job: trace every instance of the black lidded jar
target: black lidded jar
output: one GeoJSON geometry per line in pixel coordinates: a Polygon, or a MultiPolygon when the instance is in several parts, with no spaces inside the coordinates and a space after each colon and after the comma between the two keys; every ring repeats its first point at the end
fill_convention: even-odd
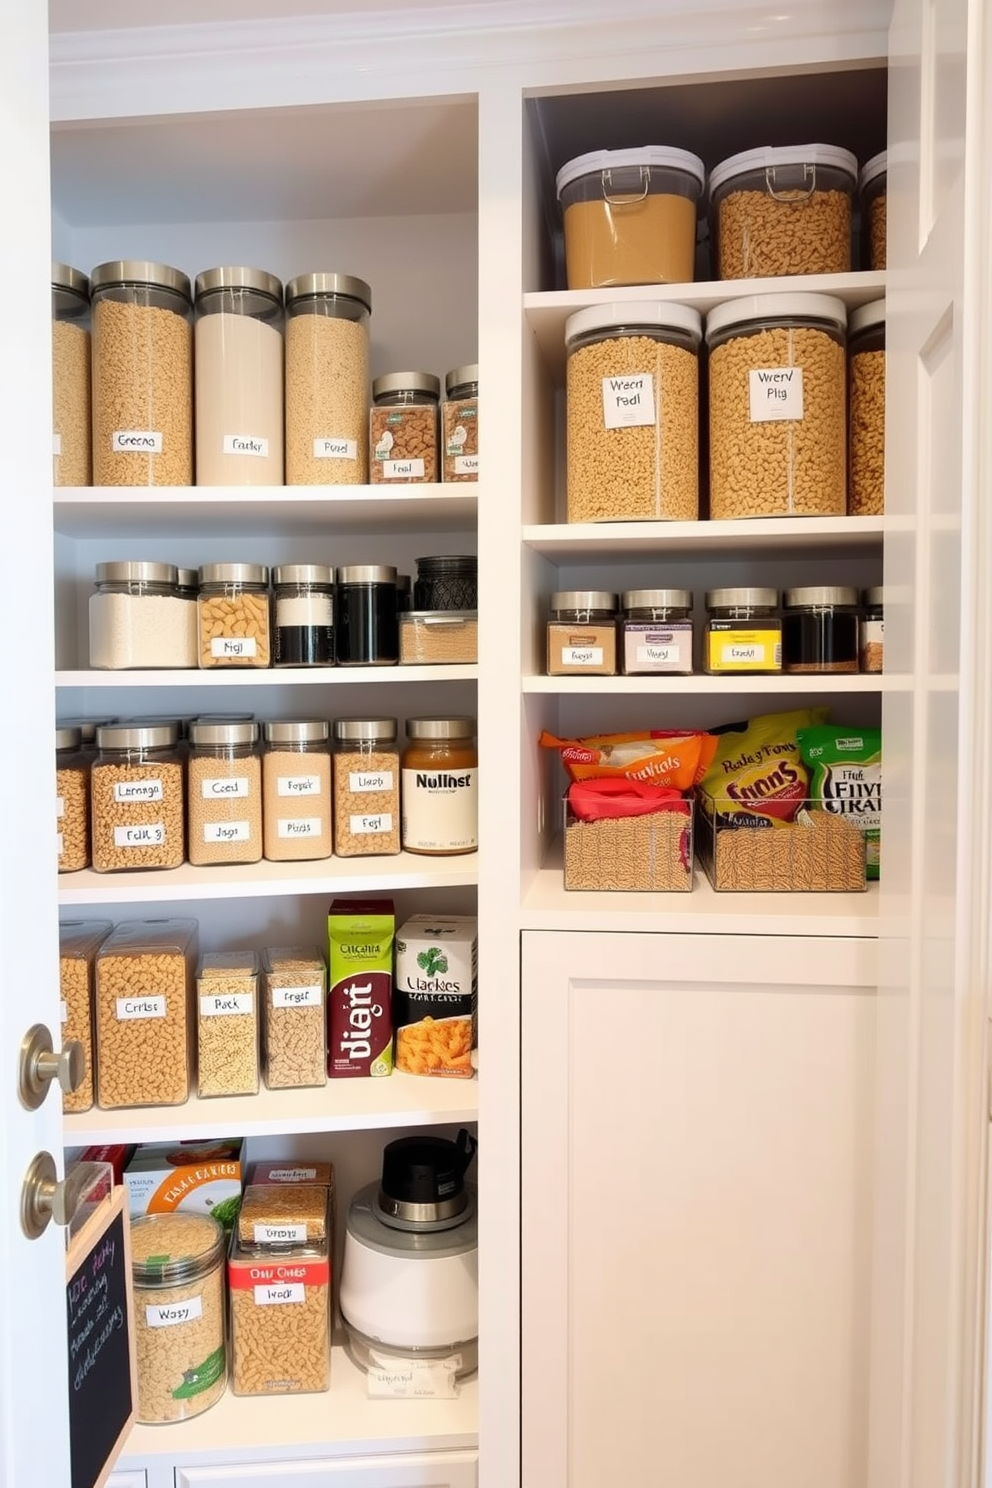
{"type": "Polygon", "coordinates": [[[337,612],[337,663],[341,666],[396,665],[399,659],[396,567],[383,565],[350,565],[338,569],[337,612]]]}
{"type": "Polygon", "coordinates": [[[857,673],[859,669],[859,594],[857,588],[844,586],[811,586],[787,590],[783,596],[782,643],[783,670],[788,673],[857,673]]]}
{"type": "Polygon", "coordinates": [[[279,667],[332,666],[335,659],[334,604],[334,569],[323,565],[296,564],[277,567],[273,572],[274,596],[273,606],[274,628],[273,665],[279,667]]]}
{"type": "Polygon", "coordinates": [[[414,587],[413,609],[417,611],[430,610],[477,610],[477,557],[468,555],[442,555],[417,558],[417,575],[414,587]]]}

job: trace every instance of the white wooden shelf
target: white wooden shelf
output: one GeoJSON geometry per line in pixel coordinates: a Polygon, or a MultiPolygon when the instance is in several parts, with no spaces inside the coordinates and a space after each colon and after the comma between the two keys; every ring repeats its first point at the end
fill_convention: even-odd
{"type": "Polygon", "coordinates": [[[275,685],[305,688],[317,686],[341,686],[411,680],[423,682],[478,680],[477,664],[431,665],[407,665],[400,666],[271,668],[233,668],[161,670],[109,670],[79,669],[56,671],[55,680],[57,688],[110,688],[267,687],[275,685]]]}
{"type": "Polygon", "coordinates": [[[533,675],[522,678],[522,689],[525,694],[626,696],[637,694],[655,694],[661,696],[725,696],[729,699],[742,695],[750,695],[815,698],[845,694],[873,694],[905,690],[909,685],[908,679],[890,675],[817,673],[796,675],[777,674],[712,676],[703,674],[688,676],[597,676],[590,677],[533,675]]]}
{"type": "Polygon", "coordinates": [[[772,557],[805,554],[820,557],[850,553],[881,551],[886,528],[884,517],[845,517],[769,518],[743,521],[656,522],[557,524],[528,525],[523,528],[523,545],[560,563],[575,562],[599,562],[607,558],[629,558],[642,562],[646,557],[691,554],[709,559],[736,557],[743,553],[772,557]]]}

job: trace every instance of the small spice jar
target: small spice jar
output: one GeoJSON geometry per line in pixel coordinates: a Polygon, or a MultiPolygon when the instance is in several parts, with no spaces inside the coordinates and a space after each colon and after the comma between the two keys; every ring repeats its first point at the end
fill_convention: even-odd
{"type": "Polygon", "coordinates": [[[402,844],[405,851],[430,855],[456,855],[478,850],[478,758],[475,740],[475,719],[463,716],[448,717],[407,719],[406,727],[408,743],[401,760],[402,844]]]}
{"type": "Polygon", "coordinates": [[[473,555],[433,555],[417,558],[417,575],[413,592],[413,608],[419,611],[434,610],[470,611],[477,609],[477,558],[473,555]]]}
{"type": "Polygon", "coordinates": [[[884,509],[885,382],[885,300],[876,300],[851,312],[849,321],[848,372],[849,462],[848,515],[883,515],[884,509]]]}
{"type": "Polygon", "coordinates": [[[205,486],[227,485],[238,486],[281,485],[284,477],[283,442],[283,288],[280,280],[268,272],[251,268],[223,266],[200,273],[195,280],[195,380],[196,483],[205,486]]]}
{"type": "Polygon", "coordinates": [[[777,615],[779,595],[774,588],[742,587],[708,591],[705,596],[705,605],[708,615],[704,633],[704,669],[707,674],[773,674],[782,671],[782,621],[777,615]]]}
{"type": "Polygon", "coordinates": [[[279,667],[328,666],[334,664],[335,652],[334,629],[334,568],[322,565],[299,564],[276,567],[273,572],[273,608],[274,612],[273,665],[279,667]]]}
{"type": "Polygon", "coordinates": [[[259,726],[256,722],[210,723],[194,721],[189,725],[190,756],[188,769],[189,861],[195,865],[250,863],[260,861],[263,849],[261,763],[258,741],[259,726]]]}
{"type": "Polygon", "coordinates": [[[258,1093],[260,1080],[258,985],[258,958],[254,950],[203,954],[197,972],[196,990],[197,1062],[197,1093],[200,1098],[258,1093]]]}
{"type": "Polygon", "coordinates": [[[606,591],[560,591],[552,594],[550,618],[547,627],[547,674],[551,676],[580,675],[617,675],[617,595],[606,591]]]}
{"type": "Polygon", "coordinates": [[[471,364],[450,370],[445,376],[445,400],[442,406],[443,463],[442,478],[445,483],[477,481],[479,469],[478,428],[479,413],[478,396],[478,364],[471,364]]]}
{"type": "Polygon", "coordinates": [[[678,589],[625,591],[621,597],[622,670],[625,675],[669,674],[690,675],[693,670],[693,631],[691,618],[692,596],[690,591],[678,589]]]}
{"type": "Polygon", "coordinates": [[[861,169],[859,180],[859,188],[861,204],[863,249],[862,260],[865,268],[874,271],[885,270],[887,263],[887,151],[882,151],[869,159],[861,169]]]}
{"type": "Polygon", "coordinates": [[[200,1414],[219,1400],[225,1391],[227,1374],[225,1339],[224,1279],[225,1234],[221,1226],[209,1215],[180,1212],[143,1215],[130,1220],[130,1243],[134,1294],[138,1397],[136,1408],[137,1421],[153,1424],[184,1420],[200,1414]]]}
{"type": "Polygon", "coordinates": [[[93,868],[99,872],[176,867],[184,861],[184,793],[182,757],[178,745],[178,729],[176,723],[161,722],[152,724],[103,725],[97,728],[97,758],[91,768],[91,827],[93,868]]]}
{"type": "Polygon", "coordinates": [[[782,640],[783,667],[787,673],[857,673],[859,666],[858,589],[845,586],[808,586],[786,590],[783,597],[782,640]]]}
{"type": "Polygon", "coordinates": [[[334,852],[341,857],[395,854],[400,852],[400,760],[397,739],[397,720],[393,718],[364,719],[341,718],[334,720],[334,852]]]}
{"type": "Polygon", "coordinates": [[[369,333],[372,294],[369,284],[354,276],[333,272],[303,273],[286,285],[286,482],[290,485],[363,485],[368,479],[369,333]]]}
{"type": "Polygon", "coordinates": [[[178,594],[178,571],[173,565],[156,562],[121,561],[96,564],[96,591],[89,599],[89,664],[96,669],[184,669],[197,667],[197,636],[195,604],[178,594]]]}
{"type": "Polygon", "coordinates": [[[332,800],[329,725],[327,720],[271,720],[263,724],[264,752],[262,762],[263,800],[263,849],[265,858],[271,861],[295,861],[325,859],[332,854],[332,800]]]}
{"type": "Polygon", "coordinates": [[[432,482],[438,480],[438,406],[441,381],[432,374],[421,372],[400,372],[379,377],[372,384],[373,405],[370,415],[370,476],[372,484],[432,482]]]}
{"type": "Polygon", "coordinates": [[[93,316],[92,379],[93,478],[96,485],[124,486],[191,485],[193,481],[193,388],[192,297],[189,279],[176,268],[151,262],[118,260],[99,265],[91,274],[93,316]]]}
{"type": "Polygon", "coordinates": [[[55,486],[88,486],[91,481],[91,376],[90,287],[87,276],[70,266],[52,262],[52,380],[53,402],[53,482],[55,486]]]}
{"type": "Polygon", "coordinates": [[[880,585],[863,590],[862,596],[862,614],[860,628],[860,649],[859,654],[860,670],[865,673],[882,673],[884,669],[884,590],[880,585]]]}
{"type": "Polygon", "coordinates": [[[347,565],[338,570],[337,615],[337,662],[341,666],[396,665],[399,657],[397,605],[396,568],[384,565],[347,565]]]}
{"type": "Polygon", "coordinates": [[[712,223],[717,245],[717,276],[721,280],[777,276],[850,272],[852,204],[858,173],[857,158],[845,149],[823,144],[778,147],[762,147],[739,152],[715,165],[709,183],[712,223]]]}
{"type": "Polygon", "coordinates": [[[198,610],[199,664],[201,669],[236,667],[264,668],[270,665],[270,639],[269,576],[267,567],[255,564],[233,563],[213,563],[201,567],[199,571],[198,610]]]}
{"type": "Polygon", "coordinates": [[[81,729],[71,726],[56,726],[56,803],[58,872],[78,871],[90,865],[90,756],[83,751],[81,729]]]}

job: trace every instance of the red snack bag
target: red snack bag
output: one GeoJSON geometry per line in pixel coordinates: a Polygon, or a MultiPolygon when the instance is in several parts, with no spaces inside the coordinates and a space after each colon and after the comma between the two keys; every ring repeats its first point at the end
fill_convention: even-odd
{"type": "Polygon", "coordinates": [[[557,749],[571,780],[618,778],[637,780],[682,791],[690,789],[699,775],[705,735],[656,731],[642,731],[595,736],[576,740],[562,740],[544,731],[538,740],[543,747],[557,749]]]}
{"type": "Polygon", "coordinates": [[[573,814],[583,822],[651,814],[668,810],[688,812],[689,806],[681,792],[669,787],[660,787],[633,780],[610,778],[601,780],[574,782],[569,788],[567,799],[573,814]]]}

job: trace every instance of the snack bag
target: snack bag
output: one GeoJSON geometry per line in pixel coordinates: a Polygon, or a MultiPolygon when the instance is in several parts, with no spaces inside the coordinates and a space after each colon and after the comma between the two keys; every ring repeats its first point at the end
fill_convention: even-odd
{"type": "Polygon", "coordinates": [[[592,736],[575,740],[562,740],[544,731],[538,740],[543,747],[558,749],[570,780],[625,778],[686,791],[701,778],[704,758],[715,750],[716,742],[711,736],[700,732],[642,731],[592,736]]]}
{"type": "Polygon", "coordinates": [[[832,726],[802,728],[798,734],[798,743],[804,760],[811,772],[810,797],[824,810],[844,817],[861,829],[866,840],[867,861],[866,876],[870,879],[879,879],[881,804],[881,730],[873,728],[863,729],[832,726]]]}
{"type": "Polygon", "coordinates": [[[809,794],[809,772],[799,750],[798,730],[822,724],[829,713],[825,706],[759,716],[718,734],[715,755],[702,783],[701,805],[709,812],[715,812],[722,827],[776,827],[791,823],[809,794]]]}

